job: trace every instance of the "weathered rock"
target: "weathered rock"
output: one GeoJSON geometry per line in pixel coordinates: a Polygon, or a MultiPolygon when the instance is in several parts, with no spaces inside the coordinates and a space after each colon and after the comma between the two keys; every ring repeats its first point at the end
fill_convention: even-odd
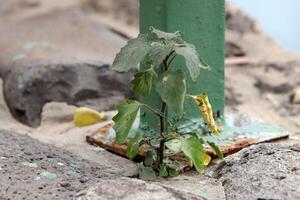
{"type": "Polygon", "coordinates": [[[89,20],[79,10],[68,10],[55,11],[37,16],[12,20],[7,23],[0,21],[0,34],[9,36],[0,39],[0,46],[2,50],[0,56],[0,74],[4,81],[4,94],[8,107],[15,118],[24,123],[31,126],[39,126],[42,109],[45,103],[53,101],[61,101],[76,105],[81,105],[92,99],[96,99],[101,103],[97,105],[99,110],[107,110],[114,109],[117,104],[126,96],[132,96],[130,92],[130,81],[132,73],[120,73],[112,72],[107,65],[102,63],[111,63],[115,55],[118,51],[125,43],[123,39],[114,34],[104,27],[89,20]]]}
{"type": "Polygon", "coordinates": [[[12,114],[20,121],[28,125],[37,126],[40,124],[42,108],[49,101],[64,102],[74,105],[82,105],[85,100],[90,99],[96,99],[102,103],[99,103],[97,109],[102,110],[106,110],[115,109],[116,104],[120,102],[125,96],[131,96],[129,92],[130,85],[131,73],[126,76],[122,74],[116,73],[110,70],[108,65],[76,64],[71,64],[43,65],[32,66],[21,68],[15,72],[8,75],[6,80],[4,83],[4,94],[9,108],[12,114]]]}
{"type": "Polygon", "coordinates": [[[233,199],[239,200],[240,199],[288,199],[292,200],[300,199],[300,189],[299,185],[300,181],[300,156],[299,151],[295,151],[292,146],[276,144],[259,144],[243,150],[238,153],[228,157],[222,162],[218,166],[215,173],[215,177],[221,179],[226,194],[226,198],[230,200],[233,199]]]}

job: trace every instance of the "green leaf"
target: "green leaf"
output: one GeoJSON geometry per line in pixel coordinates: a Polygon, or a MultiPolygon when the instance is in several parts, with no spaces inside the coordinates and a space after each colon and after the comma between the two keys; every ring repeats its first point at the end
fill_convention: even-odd
{"type": "Polygon", "coordinates": [[[147,166],[151,167],[154,163],[156,159],[156,153],[152,151],[147,151],[145,154],[145,156],[144,165],[147,166]]]}
{"type": "Polygon", "coordinates": [[[160,65],[169,54],[174,50],[175,44],[174,42],[163,42],[165,43],[159,42],[154,42],[151,44],[151,48],[149,52],[149,57],[154,63],[156,67],[159,67],[160,65]]]}
{"type": "Polygon", "coordinates": [[[132,137],[128,144],[127,152],[127,156],[131,161],[138,153],[139,149],[141,140],[142,140],[142,136],[141,133],[137,133],[133,138],[132,137]]]}
{"type": "Polygon", "coordinates": [[[207,141],[207,142],[210,146],[215,152],[220,159],[224,159],[223,153],[221,151],[217,145],[213,142],[211,142],[207,141]]]}
{"type": "Polygon", "coordinates": [[[201,142],[197,137],[193,136],[192,136],[190,137],[189,137],[182,139],[182,144],[181,146],[182,150],[187,157],[192,160],[193,163],[197,171],[201,173],[204,169],[204,162],[203,147],[201,142]]]}
{"type": "Polygon", "coordinates": [[[155,27],[150,27],[150,32],[151,32],[157,36],[157,38],[167,40],[174,40],[181,39],[181,35],[180,32],[169,33],[153,28],[155,27]]]}
{"type": "Polygon", "coordinates": [[[177,173],[176,169],[172,168],[168,168],[168,174],[172,177],[178,176],[178,171],[177,173]]]}
{"type": "Polygon", "coordinates": [[[155,74],[155,73],[153,70],[149,69],[148,70],[141,72],[139,72],[134,75],[134,79],[130,82],[133,84],[133,90],[134,92],[143,96],[149,96],[151,92],[153,78],[155,74]]]}
{"type": "Polygon", "coordinates": [[[162,164],[160,165],[159,176],[163,177],[167,177],[168,175],[167,166],[164,164],[162,164]]]}
{"type": "Polygon", "coordinates": [[[152,181],[156,179],[156,174],[154,170],[150,167],[145,167],[141,168],[141,169],[139,173],[139,178],[146,181],[152,181]]]}
{"type": "Polygon", "coordinates": [[[164,73],[158,78],[156,86],[156,90],[159,94],[163,101],[165,101],[175,112],[179,117],[181,117],[183,112],[183,108],[186,91],[186,83],[184,74],[181,69],[176,71],[168,71],[164,73]]]}
{"type": "Polygon", "coordinates": [[[125,100],[117,107],[118,113],[112,119],[115,123],[113,127],[116,132],[116,142],[119,144],[124,143],[127,137],[135,119],[136,119],[137,114],[140,107],[140,105],[137,101],[129,100],[125,100]]]}
{"type": "Polygon", "coordinates": [[[116,56],[114,61],[112,65],[112,69],[116,71],[123,72],[127,71],[131,68],[134,67],[141,62],[142,62],[150,49],[151,48],[148,39],[147,35],[141,34],[137,37],[137,38],[129,40],[126,46],[124,46],[116,56]]]}
{"type": "Polygon", "coordinates": [[[187,67],[188,67],[192,80],[197,80],[195,79],[199,76],[201,68],[202,69],[209,69],[209,68],[208,64],[207,64],[199,58],[199,56],[194,45],[186,43],[184,45],[180,45],[175,48],[176,53],[183,56],[185,58],[187,67]]]}

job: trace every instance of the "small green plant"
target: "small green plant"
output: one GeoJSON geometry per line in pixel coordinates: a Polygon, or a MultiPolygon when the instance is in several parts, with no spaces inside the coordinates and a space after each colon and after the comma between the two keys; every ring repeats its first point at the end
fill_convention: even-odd
{"type": "Polygon", "coordinates": [[[167,33],[151,27],[148,34],[140,34],[137,38],[129,40],[127,45],[120,50],[113,63],[112,69],[121,72],[125,72],[142,62],[148,67],[144,70],[136,73],[132,81],[133,89],[135,93],[146,97],[150,95],[153,86],[161,98],[162,102],[159,110],[135,100],[125,100],[117,107],[118,113],[113,118],[116,135],[116,142],[119,144],[127,143],[128,148],[127,153],[128,158],[133,159],[138,153],[140,148],[148,149],[145,154],[145,159],[143,163],[138,165],[135,175],[139,175],[141,179],[151,180],[158,176],[176,176],[181,163],[171,157],[183,153],[190,166],[194,166],[198,172],[203,172],[204,168],[210,161],[210,156],[204,152],[204,144],[206,143],[212,147],[217,155],[222,159],[223,155],[218,147],[215,143],[203,140],[200,133],[194,132],[183,134],[175,130],[175,123],[167,120],[166,113],[167,108],[171,108],[178,118],[182,118],[184,107],[184,102],[187,97],[193,99],[199,108],[206,126],[207,132],[217,135],[219,134],[219,128],[215,122],[211,106],[209,102],[207,94],[193,95],[186,94],[186,81],[184,72],[180,69],[175,70],[171,65],[176,56],[183,56],[190,75],[193,81],[199,76],[201,69],[209,70],[209,66],[203,61],[199,57],[194,45],[188,43],[183,40],[179,32],[171,33],[167,33]],[[146,136],[138,132],[133,137],[129,138],[129,133],[141,107],[147,109],[159,118],[160,124],[160,130],[153,136],[146,136]],[[162,73],[156,74],[157,68],[161,68],[162,73]]]}

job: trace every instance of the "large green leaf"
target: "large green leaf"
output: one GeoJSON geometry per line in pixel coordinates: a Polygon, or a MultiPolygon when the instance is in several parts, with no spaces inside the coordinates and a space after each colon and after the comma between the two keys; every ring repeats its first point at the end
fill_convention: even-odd
{"type": "Polygon", "coordinates": [[[156,67],[159,67],[160,65],[169,54],[173,51],[175,47],[175,43],[171,41],[167,41],[169,42],[154,42],[151,44],[151,48],[149,52],[149,57],[154,63],[156,67]]]}
{"type": "Polygon", "coordinates": [[[132,138],[131,139],[128,144],[127,152],[127,156],[131,161],[138,153],[140,145],[140,143],[142,140],[142,134],[138,132],[139,133],[135,133],[137,134],[132,138]]]}
{"type": "Polygon", "coordinates": [[[122,72],[127,71],[131,68],[134,67],[141,62],[142,62],[150,49],[150,43],[148,40],[148,36],[143,34],[140,34],[137,38],[129,40],[126,46],[124,46],[116,56],[116,57],[112,65],[112,69],[116,71],[122,72]]]}
{"type": "Polygon", "coordinates": [[[114,127],[113,127],[116,132],[116,142],[119,144],[124,143],[126,139],[134,121],[136,118],[140,105],[137,101],[129,100],[125,100],[117,107],[118,113],[113,118],[114,123],[115,121],[114,127]]]}
{"type": "Polygon", "coordinates": [[[205,62],[200,59],[196,49],[194,45],[186,43],[184,45],[180,45],[176,46],[175,50],[177,54],[181,55],[185,58],[187,67],[188,67],[192,80],[197,80],[195,79],[199,76],[201,68],[202,69],[209,69],[209,66],[205,62]]]}
{"type": "Polygon", "coordinates": [[[134,78],[131,82],[133,85],[133,90],[134,92],[143,96],[149,96],[151,92],[153,78],[155,74],[155,73],[153,70],[149,69],[148,70],[136,73],[134,76],[134,78]]]}
{"type": "Polygon", "coordinates": [[[182,138],[182,143],[181,148],[184,153],[193,163],[197,171],[201,173],[204,169],[204,160],[203,147],[201,142],[198,138],[194,136],[190,136],[183,139],[182,138]]]}
{"type": "Polygon", "coordinates": [[[224,157],[223,154],[219,148],[214,142],[208,142],[210,141],[207,142],[210,146],[215,152],[217,156],[221,159],[225,158],[224,157]]]}
{"type": "Polygon", "coordinates": [[[183,107],[186,91],[186,83],[184,74],[181,69],[176,71],[168,71],[164,73],[159,77],[157,82],[156,85],[156,90],[159,94],[163,101],[165,101],[175,112],[179,117],[181,117],[183,112],[183,107]]]}

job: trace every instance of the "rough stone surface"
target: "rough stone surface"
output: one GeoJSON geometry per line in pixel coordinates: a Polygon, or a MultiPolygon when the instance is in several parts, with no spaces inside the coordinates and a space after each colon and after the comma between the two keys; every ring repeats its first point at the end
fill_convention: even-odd
{"type": "Polygon", "coordinates": [[[126,96],[132,96],[130,92],[130,80],[133,73],[120,73],[112,72],[107,65],[102,63],[111,63],[115,55],[125,43],[125,40],[114,34],[104,27],[94,23],[78,10],[74,9],[66,9],[64,10],[58,10],[22,19],[17,19],[0,21],[0,34],[9,36],[0,39],[0,46],[2,50],[0,56],[0,74],[4,82],[4,95],[8,106],[12,114],[20,121],[31,126],[38,126],[40,122],[40,114],[45,103],[53,101],[61,101],[76,105],[81,105],[94,99],[102,103],[97,104],[97,109],[102,110],[111,110],[126,96]]]}
{"type": "Polygon", "coordinates": [[[123,199],[141,199],[145,200],[150,199],[193,199],[197,200],[208,199],[225,199],[225,195],[220,182],[215,179],[200,174],[184,175],[174,178],[159,180],[152,182],[146,182],[141,180],[122,177],[120,171],[114,166],[109,166],[107,159],[101,163],[95,163],[80,158],[69,152],[56,147],[39,142],[25,135],[0,130],[0,199],[6,200],[11,199],[41,199],[45,200],[62,199],[90,199],[116,200],[123,199]]]}
{"type": "Polygon", "coordinates": [[[184,200],[202,200],[207,198],[196,195],[192,193],[176,190],[153,183],[147,183],[141,180],[125,178],[114,180],[104,180],[100,181],[97,185],[79,193],[76,195],[79,200],[105,199],[116,200],[122,199],[125,200],[162,200],[162,199],[175,200],[179,199],[184,200]]]}
{"type": "Polygon", "coordinates": [[[214,173],[214,176],[222,181],[227,200],[237,200],[242,199],[246,200],[251,199],[286,199],[293,200],[300,199],[300,154],[294,146],[275,144],[261,144],[252,146],[243,150],[238,153],[228,157],[224,161],[219,164],[214,173]]]}
{"type": "Polygon", "coordinates": [[[66,151],[34,140],[27,136],[0,131],[0,199],[72,199],[75,193],[96,183],[98,180],[110,177],[116,176],[112,169],[81,159],[66,151]]]}

